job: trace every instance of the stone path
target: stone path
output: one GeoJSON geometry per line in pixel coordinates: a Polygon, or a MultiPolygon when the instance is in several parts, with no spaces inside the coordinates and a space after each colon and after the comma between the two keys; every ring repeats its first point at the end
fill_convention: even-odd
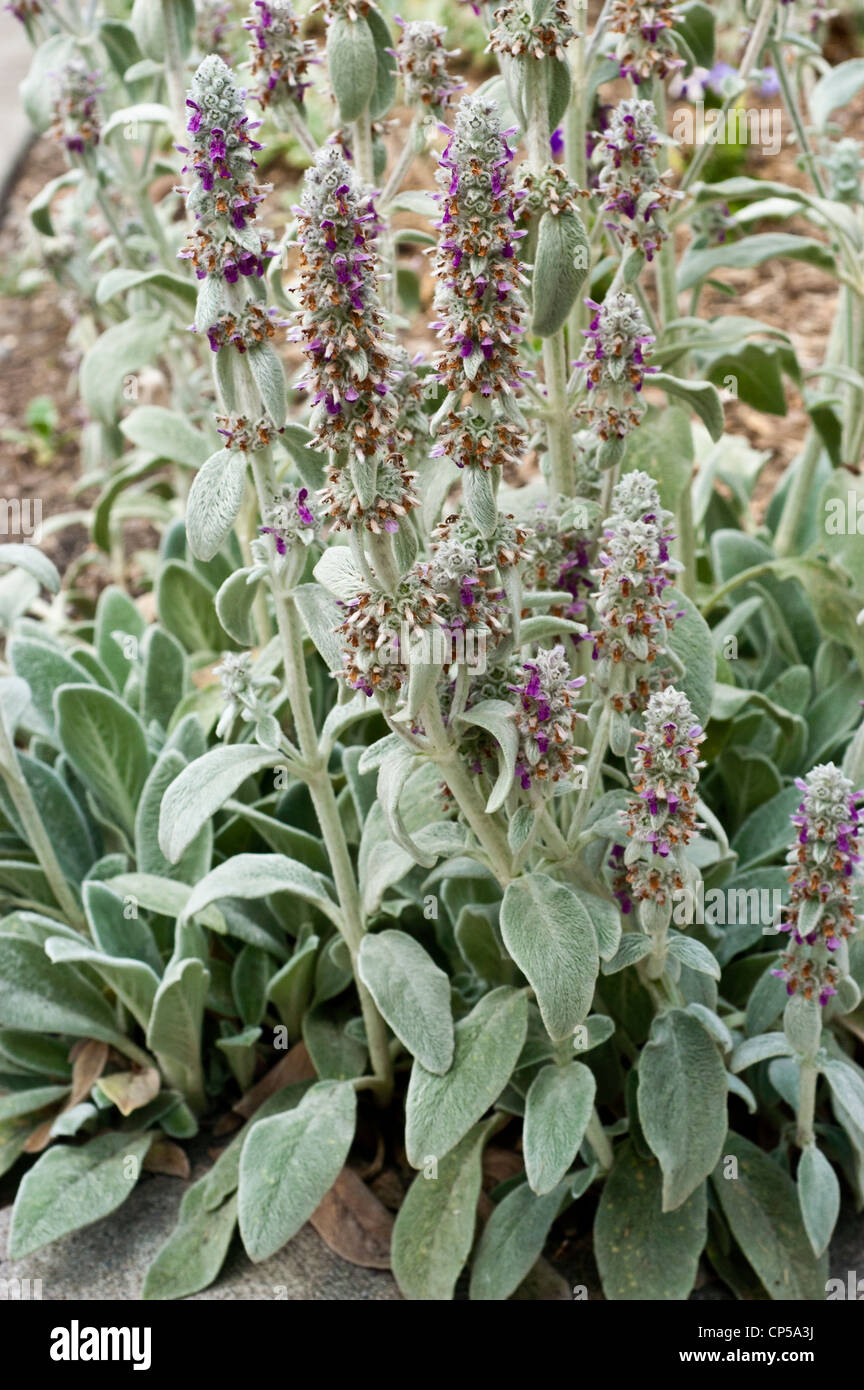
{"type": "MultiPolygon", "coordinates": [[[[173,1228],[186,1183],[167,1177],[152,1177],[141,1183],[126,1203],[111,1216],[55,1242],[21,1261],[8,1261],[6,1254],[11,1207],[0,1210],[0,1291],[14,1278],[42,1281],[42,1298],[46,1301],[124,1301],[140,1299],[145,1270],[173,1228]]],[[[349,1265],[331,1252],[308,1224],[281,1252],[257,1265],[250,1262],[236,1239],[217,1283],[192,1298],[196,1300],[382,1301],[401,1298],[390,1274],[349,1265]]]]}

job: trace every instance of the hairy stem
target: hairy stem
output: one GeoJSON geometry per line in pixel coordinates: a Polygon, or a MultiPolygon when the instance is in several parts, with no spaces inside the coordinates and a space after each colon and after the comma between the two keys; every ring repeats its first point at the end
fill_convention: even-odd
{"type": "MultiPolygon", "coordinates": [[[[549,486],[553,493],[568,496],[572,493],[573,431],[567,392],[567,359],[564,328],[542,340],[542,357],[548,405],[546,420],[546,434],[550,469],[549,486]]],[[[542,174],[550,161],[548,106],[548,89],[545,60],[525,59],[525,100],[527,119],[526,142],[532,173],[542,174]]]]}
{"type": "MultiPolygon", "coordinates": [[[[305,670],[302,623],[293,598],[281,589],[277,577],[273,575],[272,589],[283,654],[284,677],[298,743],[305,767],[304,777],[310,793],[330,863],[341,911],[343,935],[350,952],[355,981],[364,1021],[373,1071],[378,1081],[377,1096],[385,1103],[392,1093],[393,1073],[386,1026],[371,996],[359,976],[356,960],[365,927],[357,882],[346,840],[340,811],[328,772],[326,756],[320,752],[305,670]]],[[[276,480],[269,451],[262,451],[252,459],[253,474],[261,509],[276,490],[276,480]]]]}
{"type": "Polygon", "coordinates": [[[806,1060],[800,1064],[797,1140],[799,1146],[802,1150],[814,1142],[814,1122],[816,1091],[818,1076],[818,1069],[814,1061],[806,1060]]]}

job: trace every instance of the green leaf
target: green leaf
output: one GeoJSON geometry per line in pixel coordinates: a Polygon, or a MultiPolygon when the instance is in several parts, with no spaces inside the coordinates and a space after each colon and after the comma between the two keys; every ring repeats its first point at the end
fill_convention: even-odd
{"type": "Polygon", "coordinates": [[[154,1137],[152,1133],[140,1135],[109,1131],[81,1147],[56,1144],[44,1153],[22,1179],[13,1209],[8,1245],[9,1259],[19,1260],[57,1239],[106,1216],[120,1205],[130,1193],[140,1175],[141,1165],[154,1137]]]}
{"type": "Polygon", "coordinates": [[[787,1301],[824,1301],[827,1261],[814,1258],[801,1217],[795,1186],[786,1173],[768,1155],[740,1135],[730,1132],[726,1140],[724,1157],[712,1179],[723,1213],[738,1244],[772,1299],[787,1301]],[[729,1159],[737,1160],[734,1172],[729,1159]]]}
{"type": "Polygon", "coordinates": [[[84,941],[80,945],[65,937],[53,937],[46,942],[45,950],[51,962],[88,965],[103,979],[130,1011],[142,1030],[146,1031],[159,982],[158,977],[148,965],[136,959],[107,956],[84,941]]]}
{"type": "Polygon", "coordinates": [[[184,1298],[205,1288],[216,1278],[225,1260],[237,1223],[237,1197],[232,1195],[215,1210],[206,1207],[206,1188],[199,1181],[183,1197],[178,1224],[147,1270],[142,1293],[143,1300],[163,1300],[184,1298]]]}
{"type": "Polygon", "coordinates": [[[17,1090],[0,1097],[0,1125],[5,1125],[9,1120],[38,1112],[66,1097],[70,1089],[68,1083],[59,1085],[47,1085],[25,1090],[17,1090]]]}
{"type": "Polygon", "coordinates": [[[311,935],[296,950],[293,956],[269,981],[268,998],[275,1005],[281,1021],[288,1031],[291,1042],[300,1037],[303,1016],[312,998],[317,953],[320,940],[316,935],[311,935]]]}
{"type": "Polygon", "coordinates": [[[679,379],[664,372],[655,374],[651,379],[651,384],[665,391],[667,395],[681,398],[687,402],[704,423],[715,443],[722,437],[724,430],[724,413],[720,396],[716,388],[711,382],[679,379]]]}
{"type": "Polygon", "coordinates": [[[709,1175],[720,1158],[727,1131],[726,1099],[728,1086],[725,1069],[715,1043],[700,1021],[686,1010],[674,1008],[655,1018],[639,1063],[638,1108],[645,1139],[660,1162],[663,1173],[662,1210],[669,1213],[680,1207],[709,1175]]]}
{"type": "Polygon", "coordinates": [[[169,878],[192,884],[208,872],[212,855],[212,828],[209,821],[204,824],[176,864],[172,866],[162,853],[158,841],[158,829],[161,805],[166,791],[187,766],[185,758],[175,749],[165,748],[157,760],[143,788],[135,823],[136,864],[139,872],[169,878]]]}
{"type": "Polygon", "coordinates": [[[279,756],[271,750],[266,751],[255,745],[240,744],[216,747],[187,766],[170,785],[164,795],[160,814],[159,845],[169,863],[176,864],[204,825],[234,794],[247,778],[278,764],[279,756]]]}
{"type": "Polygon", "coordinates": [[[100,305],[108,302],[117,295],[147,286],[163,291],[162,298],[174,299],[174,304],[179,312],[187,312],[195,307],[197,296],[197,290],[194,282],[182,276],[171,273],[163,269],[139,270],[126,267],[116,267],[102,276],[97,286],[96,301],[100,305]]]}
{"type": "Polygon", "coordinates": [[[487,699],[475,703],[462,717],[462,722],[482,728],[492,735],[500,750],[498,777],[485,807],[487,813],[492,814],[501,808],[513,786],[518,748],[518,736],[514,721],[514,709],[505,700],[487,699]]]}
{"type": "Polygon", "coordinates": [[[792,1051],[784,1032],[771,1032],[748,1038],[736,1046],[730,1065],[732,1072],[737,1073],[761,1061],[778,1056],[790,1056],[792,1051]]]}
{"type": "Polygon", "coordinates": [[[547,211],[540,217],[532,278],[533,317],[531,330],[542,337],[551,336],[562,327],[586,278],[591,262],[591,256],[588,239],[582,220],[576,212],[564,212],[554,215],[547,211]]]}
{"type": "Polygon", "coordinates": [[[690,289],[721,268],[741,268],[750,269],[769,260],[788,258],[802,261],[833,273],[836,269],[835,259],[829,248],[823,243],[810,238],[775,232],[745,237],[738,241],[700,249],[688,249],[681,261],[678,273],[678,292],[690,289]]]}
{"type": "Polygon", "coordinates": [[[831,113],[836,108],[847,105],[864,84],[864,58],[853,58],[829,69],[814,86],[808,95],[808,105],[812,122],[817,129],[824,128],[831,113]]]}
{"type": "Polygon", "coordinates": [[[421,1168],[430,1156],[441,1157],[452,1149],[495,1101],[509,1080],[522,1048],[527,1030],[527,1002],[523,993],[503,986],[485,995],[468,1015],[456,1025],[454,1058],[450,1070],[443,1076],[431,1073],[416,1059],[412,1070],[406,1102],[406,1147],[409,1161],[414,1167],[421,1168]]]}
{"type": "Polygon", "coordinates": [[[149,771],[150,759],[142,726],[132,711],[111,692],[87,684],[63,685],[56,693],[54,703],[59,738],[64,751],[78,774],[91,789],[102,804],[130,835],[133,830],[138,801],[149,771]]]}
{"type": "Polygon", "coordinates": [[[140,103],[114,111],[102,128],[102,138],[106,139],[118,130],[122,130],[126,127],[141,124],[164,124],[170,129],[173,120],[171,110],[166,105],[152,103],[140,103]]]}
{"type": "Polygon", "coordinates": [[[801,799],[801,793],[794,786],[785,788],[775,796],[761,805],[747,817],[731,842],[731,848],[739,854],[738,874],[768,862],[785,852],[790,839],[791,830],[789,817],[796,811],[801,799]]]}
{"type": "MultiPolygon", "coordinates": [[[[18,762],[43,824],[54,846],[58,861],[65,876],[72,884],[80,882],[96,858],[92,833],[79,805],[66,783],[49,764],[19,752],[18,762]]],[[[17,814],[4,785],[0,781],[0,802],[12,823],[17,825],[17,814]]],[[[27,837],[22,826],[21,837],[26,841],[27,837]]]]}
{"type": "Polygon", "coordinates": [[[258,595],[258,581],[249,583],[250,569],[241,569],[235,571],[224,581],[216,595],[215,602],[217,615],[224,629],[232,639],[242,647],[252,648],[256,645],[257,637],[253,616],[255,602],[258,595]]]}
{"type": "Polygon", "coordinates": [[[221,863],[195,885],[183,911],[182,920],[187,920],[221,898],[232,897],[255,899],[286,891],[316,906],[335,922],[339,921],[339,909],[327,891],[326,880],[303,864],[278,854],[239,854],[221,863]]]}
{"type": "Polygon", "coordinates": [[[849,1115],[857,1127],[864,1130],[864,1082],[855,1069],[847,1063],[838,1060],[830,1059],[823,1063],[822,1070],[829,1084],[833,1097],[849,1115]]]}
{"type": "Polygon", "coordinates": [[[156,587],[157,608],[160,622],[165,629],[174,635],[189,653],[220,653],[227,650],[237,650],[237,645],[223,629],[215,609],[213,591],[189,565],[179,560],[169,560],[161,570],[156,587]]]}
{"type": "Polygon", "coordinates": [[[651,950],[651,940],[644,934],[637,932],[628,932],[622,936],[620,945],[615,955],[603,969],[603,976],[613,975],[644,958],[651,950]]]}
{"type": "Polygon", "coordinates": [[[195,1111],[202,1109],[204,1104],[203,1078],[201,1064],[201,1030],[210,976],[200,959],[188,958],[169,963],[154,999],[147,1034],[147,1045],[156,1056],[166,1080],[181,1093],[195,1111]]]}
{"type": "Polygon", "coordinates": [[[541,1196],[536,1195],[526,1182],[507,1194],[495,1208],[486,1224],[473,1260],[469,1296],[474,1301],[502,1301],[508,1299],[519,1286],[541,1255],[551,1226],[557,1216],[567,1192],[565,1184],[541,1196]]]}
{"type": "Polygon", "coordinates": [[[721,973],[719,964],[711,951],[702,943],[694,938],[676,934],[670,936],[668,944],[670,954],[695,971],[706,974],[719,981],[721,973]]]}
{"type": "Polygon", "coordinates": [[[183,416],[176,412],[159,406],[146,405],[135,408],[120,424],[121,431],[132,443],[152,454],[196,468],[204,464],[210,451],[206,437],[183,416]]]}
{"type": "Polygon", "coordinates": [[[836,1175],[829,1161],[813,1142],[803,1149],[797,1173],[797,1187],[803,1222],[814,1254],[818,1257],[826,1250],[835,1228],[840,1208],[840,1186],[836,1175]]]}
{"type": "Polygon", "coordinates": [[[392,1271],[404,1298],[414,1301],[443,1301],[452,1299],[458,1276],[468,1257],[474,1237],[477,1205],[481,1188],[483,1147],[493,1124],[493,1120],[472,1127],[458,1145],[415,1178],[398,1213],[392,1235],[392,1271]]]}
{"type": "Polygon", "coordinates": [[[376,83],[369,105],[369,113],[373,122],[383,118],[391,108],[396,94],[396,61],[393,53],[394,41],[384,17],[373,4],[366,12],[365,18],[374,39],[376,51],[376,83]]]}
{"type": "Polygon", "coordinates": [[[0,545],[0,564],[23,569],[39,582],[40,588],[46,588],[53,593],[58,593],[60,586],[60,575],[52,561],[34,545],[9,542],[0,545]]]}
{"type": "Polygon", "coordinates": [[[385,1020],[408,1050],[429,1072],[445,1074],[453,1061],[454,1038],[449,979],[416,940],[401,931],[387,930],[365,935],[361,943],[358,959],[359,974],[385,1020]]]}
{"type": "Polygon", "coordinates": [[[706,1185],[702,1183],[676,1212],[664,1212],[661,1206],[661,1173],[658,1163],[640,1158],[629,1139],[616,1150],[614,1166],[604,1186],[594,1226],[595,1254],[605,1296],[611,1301],[684,1301],[690,1296],[695,1280],[699,1258],[705,1243],[707,1215],[706,1185]]]}
{"type": "Polygon", "coordinates": [[[593,1109],[596,1085],[593,1073],[581,1062],[573,1061],[563,1066],[550,1065],[542,1068],[532,1082],[526,1098],[523,1145],[526,1172],[530,1188],[540,1196],[556,1188],[572,1164],[581,1145],[593,1109]]]}
{"type": "Polygon", "coordinates": [[[534,989],[544,1023],[551,1038],[558,1041],[568,1037],[589,1012],[599,968],[598,946],[595,930],[582,902],[570,888],[541,873],[531,873],[507,885],[501,909],[500,925],[505,946],[534,989]]]}
{"type": "Polygon", "coordinates": [[[116,1043],[119,1037],[111,1006],[100,991],[69,966],[51,964],[40,945],[22,938],[0,936],[0,1025],[35,1032],[62,1033],[116,1043]]]}
{"type": "Polygon", "coordinates": [[[294,1110],[255,1123],[242,1148],[239,1175],[239,1220],[242,1239],[251,1260],[265,1260],[291,1239],[317,1208],[339,1175],[353,1140],[356,1116],[356,1095],[351,1083],[325,1082],[311,1088],[294,1110]]]}
{"type": "Polygon", "coordinates": [[[305,1013],[302,1025],[302,1036],[318,1076],[324,1080],[345,1081],[361,1076],[366,1068],[367,1050],[365,1040],[361,1041],[356,1033],[348,1029],[349,1020],[343,1010],[333,1013],[330,1007],[316,1005],[305,1013]]]}
{"type": "Polygon", "coordinates": [[[378,62],[375,42],[369,25],[362,16],[352,20],[346,15],[338,13],[327,30],[326,50],[329,75],[342,122],[347,123],[357,120],[366,110],[375,91],[378,75],[378,62]]]}
{"type": "Polygon", "coordinates": [[[689,699],[696,721],[704,727],[710,719],[714,690],[716,662],[710,628],[693,602],[677,589],[669,589],[665,597],[682,616],[676,619],[669,642],[670,648],[684,665],[686,675],[675,684],[689,699]]]}
{"type": "Polygon", "coordinates": [[[80,391],[85,404],[92,415],[108,426],[115,423],[121,392],[125,379],[156,360],[171,326],[167,314],[155,316],[134,315],[102,332],[84,357],[80,371],[80,391]]]}

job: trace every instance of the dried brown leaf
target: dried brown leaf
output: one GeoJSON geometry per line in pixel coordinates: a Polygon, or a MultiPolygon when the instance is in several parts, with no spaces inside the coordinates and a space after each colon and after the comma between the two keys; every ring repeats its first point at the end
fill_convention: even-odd
{"type": "Polygon", "coordinates": [[[161,1082],[159,1072],[155,1067],[114,1073],[102,1078],[100,1082],[101,1089],[125,1117],[151,1102],[159,1093],[161,1082]]]}
{"type": "Polygon", "coordinates": [[[315,1079],[316,1073],[308,1052],[303,1042],[299,1042],[249,1090],[233,1107],[234,1111],[246,1119],[250,1118],[264,1101],[288,1084],[315,1079]]]}
{"type": "Polygon", "coordinates": [[[143,1161],[143,1168],[151,1172],[188,1179],[191,1173],[189,1160],[184,1150],[177,1144],[166,1139],[159,1139],[153,1143],[143,1161]]]}
{"type": "Polygon", "coordinates": [[[346,1166],[310,1219],[310,1223],[332,1251],[355,1265],[377,1269],[390,1269],[390,1244],[394,1218],[354,1170],[346,1166]]]}

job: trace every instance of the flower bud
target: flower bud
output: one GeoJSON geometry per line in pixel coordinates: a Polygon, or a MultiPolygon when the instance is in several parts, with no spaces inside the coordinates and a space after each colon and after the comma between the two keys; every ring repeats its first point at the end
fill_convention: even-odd
{"type": "Polygon", "coordinates": [[[447,70],[447,60],[458,56],[459,50],[448,51],[445,46],[446,29],[427,20],[403,21],[397,15],[396,22],[401,31],[396,50],[397,65],[403,81],[406,104],[421,113],[428,112],[438,118],[457,92],[464,85],[452,79],[447,70]]]}
{"type": "Polygon", "coordinates": [[[594,312],[589,328],[583,332],[587,340],[584,358],[574,364],[585,371],[589,402],[578,411],[601,443],[623,440],[640,422],[644,408],[639,400],[645,377],[658,369],[645,364],[654,341],[637,301],[625,291],[618,291],[610,300],[601,305],[591,300],[585,301],[594,312]]]}
{"type": "Polygon", "coordinates": [[[684,66],[684,60],[679,56],[672,37],[675,15],[674,7],[663,0],[614,0],[607,25],[607,34],[618,35],[612,56],[618,61],[620,77],[631,79],[636,86],[656,78],[661,81],[684,66]]]}
{"type": "Polygon", "coordinates": [[[285,104],[299,106],[303,101],[305,91],[311,84],[308,76],[310,65],[316,61],[316,44],[300,37],[300,24],[290,0],[253,0],[252,9],[243,26],[250,33],[249,46],[251,57],[251,94],[265,108],[272,107],[276,116],[285,104]]]}
{"type": "Polygon", "coordinates": [[[797,811],[790,818],[797,831],[796,841],[787,855],[791,888],[789,903],[778,929],[790,934],[790,944],[774,974],[785,981],[789,995],[800,993],[806,1000],[816,999],[822,1006],[835,994],[848,965],[845,943],[856,934],[858,919],[855,910],[855,886],[860,879],[861,847],[861,816],[856,804],[862,793],[854,793],[851,783],[833,763],[815,766],[805,779],[795,779],[803,797],[797,811]]]}

